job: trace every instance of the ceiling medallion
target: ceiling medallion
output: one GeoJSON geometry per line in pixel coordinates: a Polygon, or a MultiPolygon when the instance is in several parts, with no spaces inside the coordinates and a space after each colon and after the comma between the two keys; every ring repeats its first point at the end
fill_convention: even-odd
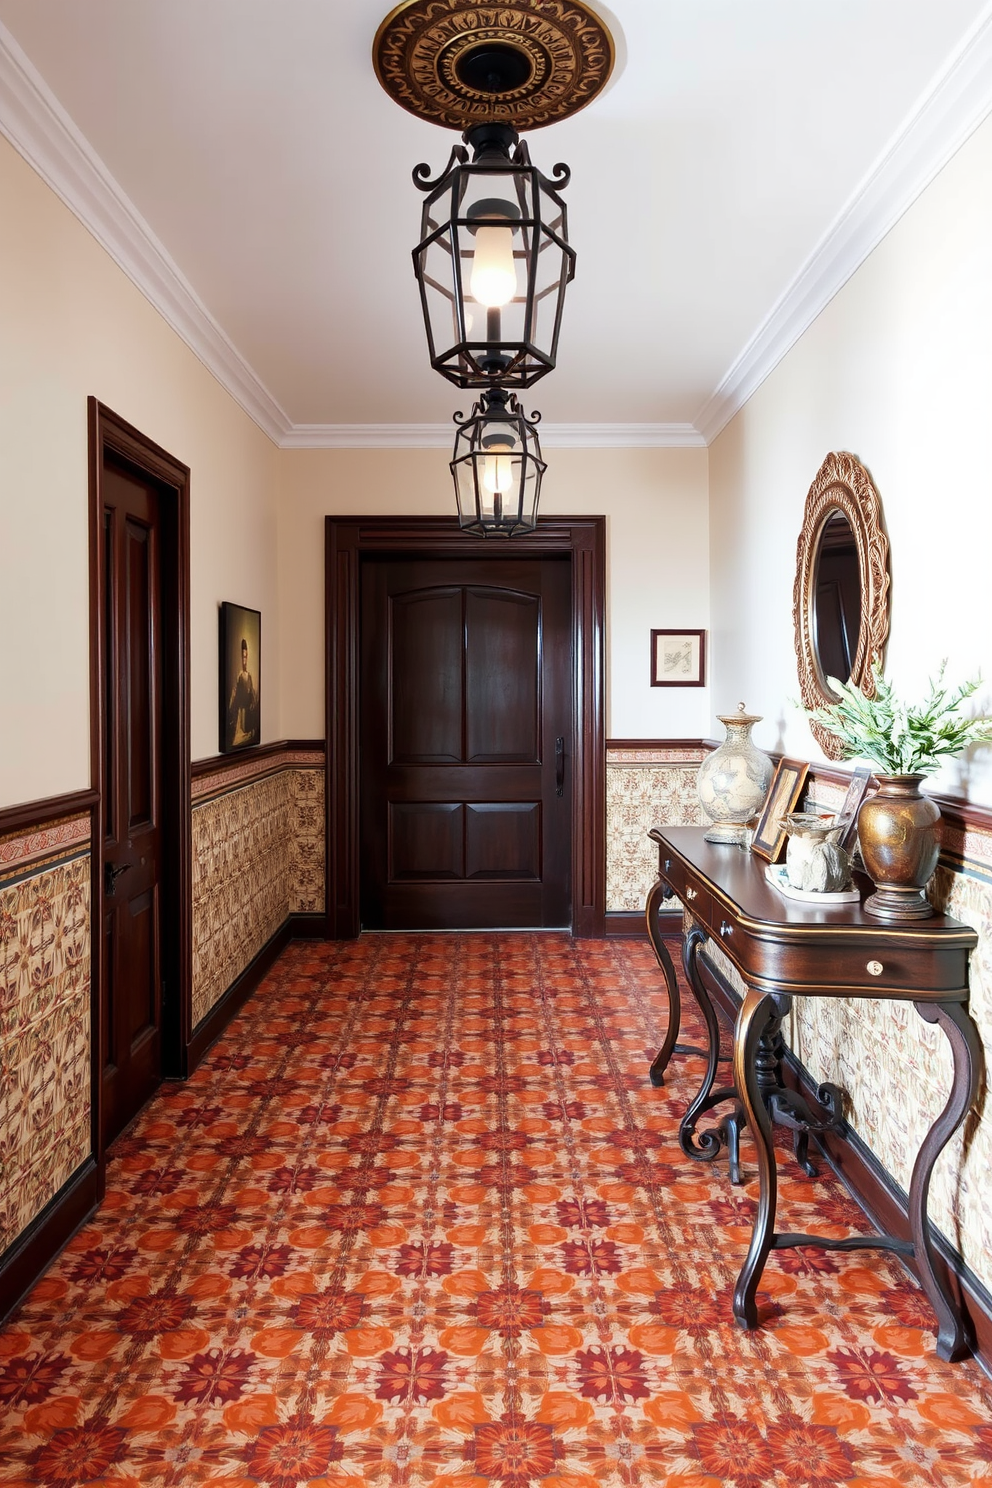
{"type": "Polygon", "coordinates": [[[464,130],[482,121],[497,121],[531,131],[567,117],[591,102],[608,82],[614,63],[614,43],[606,24],[579,0],[422,0],[405,0],[381,23],[373,45],[373,59],[378,80],[393,100],[409,111],[439,125],[464,130]]]}

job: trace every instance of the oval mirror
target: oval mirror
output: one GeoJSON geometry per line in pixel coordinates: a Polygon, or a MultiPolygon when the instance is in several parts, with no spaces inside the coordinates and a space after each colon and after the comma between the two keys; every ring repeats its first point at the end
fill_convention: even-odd
{"type": "MultiPolygon", "coordinates": [[[[855,683],[868,697],[874,693],[873,664],[881,661],[889,626],[888,592],[889,588],[888,549],[878,494],[865,467],[852,454],[830,453],[809,489],[798,546],[793,610],[798,672],[803,705],[812,710],[837,700],[826,681],[830,676],[855,683]]],[[[811,721],[812,732],[829,758],[840,758],[841,743],[820,725],[811,721]]]]}
{"type": "Polygon", "coordinates": [[[815,658],[826,691],[831,691],[826,679],[833,677],[845,683],[850,679],[857,648],[862,611],[860,572],[855,534],[845,513],[835,507],[827,515],[819,530],[814,557],[814,579],[812,625],[812,641],[815,658]]]}

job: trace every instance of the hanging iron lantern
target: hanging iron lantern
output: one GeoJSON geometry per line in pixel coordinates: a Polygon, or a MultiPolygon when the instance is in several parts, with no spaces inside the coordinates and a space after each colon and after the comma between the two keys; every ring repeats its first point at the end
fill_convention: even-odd
{"type": "Polygon", "coordinates": [[[530,160],[527,146],[508,123],[488,122],[471,126],[463,135],[464,145],[453,148],[446,170],[436,181],[428,180],[430,167],[421,163],[412,174],[415,184],[427,194],[422,215],[421,240],[413,255],[433,368],[458,386],[484,389],[498,382],[505,388],[526,388],[555,367],[565,289],[574,272],[575,252],[567,242],[567,213],[559,193],[569,182],[569,167],[557,163],[550,181],[530,160]]]}
{"type": "Polygon", "coordinates": [[[458,428],[450,467],[454,481],[460,528],[477,535],[515,536],[535,529],[541,482],[545,469],[536,427],[540,413],[527,417],[514,394],[497,385],[482,393],[469,418],[453,415],[458,428]]]}

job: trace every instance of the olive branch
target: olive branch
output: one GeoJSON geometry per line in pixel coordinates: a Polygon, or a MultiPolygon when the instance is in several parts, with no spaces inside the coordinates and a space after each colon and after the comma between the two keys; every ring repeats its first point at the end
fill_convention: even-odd
{"type": "Polygon", "coordinates": [[[980,676],[951,689],[942,683],[947,662],[945,658],[935,679],[931,679],[929,696],[916,706],[899,702],[891,684],[884,678],[878,663],[873,668],[876,696],[869,698],[853,685],[829,676],[828,687],[840,696],[836,703],[808,711],[808,716],[837,737],[843,747],[845,759],[861,758],[884,774],[928,774],[937,768],[939,759],[958,755],[971,744],[992,742],[992,718],[984,716],[968,718],[962,715],[959,708],[982,685],[980,676]]]}

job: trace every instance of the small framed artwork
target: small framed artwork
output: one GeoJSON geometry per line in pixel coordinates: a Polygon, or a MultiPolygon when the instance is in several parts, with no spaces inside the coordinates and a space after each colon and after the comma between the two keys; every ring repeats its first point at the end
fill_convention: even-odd
{"type": "Polygon", "coordinates": [[[806,762],[782,758],[774,773],[751,844],[752,851],[773,864],[779,861],[784,852],[786,840],[785,816],[794,809],[802,794],[809,768],[806,762]]]}
{"type": "Polygon", "coordinates": [[[850,852],[853,847],[856,834],[858,813],[867,793],[872,777],[872,770],[867,767],[859,767],[854,771],[843,802],[836,815],[837,824],[843,826],[844,829],[838,844],[850,852]]]}
{"type": "Polygon", "coordinates": [[[231,752],[257,745],[260,741],[260,611],[223,601],[219,615],[219,735],[221,752],[231,752]]]}
{"type": "Polygon", "coordinates": [[[700,687],[705,686],[705,630],[682,630],[652,629],[651,634],[651,686],[700,687]]]}

